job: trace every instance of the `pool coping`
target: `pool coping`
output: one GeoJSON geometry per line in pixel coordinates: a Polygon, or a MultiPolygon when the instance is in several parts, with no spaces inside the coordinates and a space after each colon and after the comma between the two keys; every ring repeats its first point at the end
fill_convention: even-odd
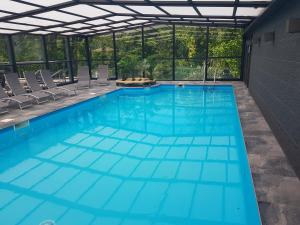
{"type": "MultiPolygon", "coordinates": [[[[282,225],[287,224],[300,224],[300,182],[290,165],[275,137],[258,107],[249,93],[247,88],[243,82],[237,81],[232,82],[206,82],[204,85],[231,85],[234,87],[235,97],[242,130],[247,151],[248,162],[250,166],[260,213],[262,224],[282,225]]],[[[0,129],[5,127],[8,128],[15,124],[29,120],[67,107],[108,93],[120,89],[112,83],[108,86],[97,86],[87,89],[78,91],[78,95],[62,99],[57,101],[35,106],[21,111],[17,109],[10,110],[10,114],[0,115],[0,129]],[[2,123],[1,120],[12,117],[15,122],[2,123]]],[[[158,84],[177,84],[182,83],[186,85],[203,85],[201,81],[190,81],[182,82],[167,81],[165,82],[158,82],[158,84]]],[[[123,86],[122,89],[128,89],[123,86]]]]}

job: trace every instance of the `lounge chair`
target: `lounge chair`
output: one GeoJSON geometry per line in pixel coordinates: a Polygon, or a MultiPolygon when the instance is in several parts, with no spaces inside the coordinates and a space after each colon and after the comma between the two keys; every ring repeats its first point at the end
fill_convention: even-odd
{"type": "MultiPolygon", "coordinates": [[[[0,114],[3,114],[8,112],[7,107],[8,109],[8,104],[5,102],[0,101],[0,114]]],[[[1,89],[3,88],[1,87],[0,87],[1,89]]]]}
{"type": "Polygon", "coordinates": [[[90,88],[91,86],[91,80],[89,72],[89,67],[87,66],[81,66],[80,68],[79,66],[78,73],[77,77],[78,77],[77,89],[84,88],[90,88]]]}
{"type": "Polygon", "coordinates": [[[28,94],[22,86],[19,80],[18,75],[17,73],[7,73],[9,74],[5,74],[5,79],[8,85],[12,92],[15,96],[26,96],[30,97],[35,100],[37,104],[39,104],[44,103],[49,101],[50,94],[40,91],[36,91],[29,93],[28,94]]]}
{"type": "Polygon", "coordinates": [[[2,101],[9,102],[7,103],[13,102],[17,104],[21,110],[25,108],[33,106],[32,105],[32,98],[31,98],[27,96],[21,95],[9,97],[8,96],[5,92],[1,86],[0,87],[0,100],[2,101]]]}
{"type": "Polygon", "coordinates": [[[35,74],[32,72],[26,72],[28,73],[24,73],[24,75],[26,79],[27,83],[29,87],[33,92],[38,91],[40,91],[48,94],[52,97],[54,101],[65,95],[65,91],[55,88],[43,90],[43,89],[40,85],[37,79],[35,74]]]}
{"type": "Polygon", "coordinates": [[[109,85],[108,79],[109,77],[108,65],[99,65],[99,78],[97,80],[97,84],[102,85],[109,85]]]}
{"type": "Polygon", "coordinates": [[[64,92],[70,94],[70,93],[74,93],[75,96],[76,94],[76,88],[74,87],[59,87],[54,83],[53,79],[49,70],[41,70],[41,76],[44,83],[48,89],[49,90],[51,90],[51,92],[55,91],[59,91],[64,92]]]}

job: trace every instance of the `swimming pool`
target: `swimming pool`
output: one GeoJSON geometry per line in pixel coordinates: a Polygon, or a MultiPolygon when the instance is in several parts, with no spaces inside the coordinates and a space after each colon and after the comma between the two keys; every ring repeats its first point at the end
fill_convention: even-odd
{"type": "Polygon", "coordinates": [[[153,88],[122,89],[31,120],[17,126],[5,129],[0,132],[0,225],[38,225],[43,223],[62,225],[227,225],[261,225],[258,209],[232,86],[190,86],[178,87],[171,85],[161,85],[153,88]]]}

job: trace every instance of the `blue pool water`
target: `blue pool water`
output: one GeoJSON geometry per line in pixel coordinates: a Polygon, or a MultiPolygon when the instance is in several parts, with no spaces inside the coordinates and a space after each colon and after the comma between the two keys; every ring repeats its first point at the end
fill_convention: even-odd
{"type": "Polygon", "coordinates": [[[62,225],[260,225],[260,220],[233,91],[231,86],[204,87],[200,86],[186,86],[182,88],[169,85],[163,85],[155,88],[137,89],[123,89],[32,120],[27,124],[2,130],[0,136],[0,225],[39,225],[47,221],[51,224],[62,225]]]}

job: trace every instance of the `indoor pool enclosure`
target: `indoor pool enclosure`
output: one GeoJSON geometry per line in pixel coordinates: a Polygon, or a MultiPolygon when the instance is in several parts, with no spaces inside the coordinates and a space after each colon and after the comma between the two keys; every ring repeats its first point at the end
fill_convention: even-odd
{"type": "Polygon", "coordinates": [[[299,158],[300,140],[299,80],[300,2],[279,0],[27,0],[1,0],[0,6],[0,225],[292,225],[300,225],[300,162],[299,158]]]}

